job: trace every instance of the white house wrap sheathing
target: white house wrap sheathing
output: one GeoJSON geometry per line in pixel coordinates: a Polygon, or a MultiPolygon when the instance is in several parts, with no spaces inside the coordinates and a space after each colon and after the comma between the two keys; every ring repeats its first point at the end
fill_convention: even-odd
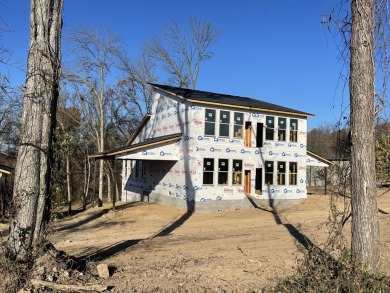
{"type": "MultiPolygon", "coordinates": [[[[233,160],[242,160],[242,176],[250,171],[250,194],[255,197],[269,202],[286,201],[294,202],[306,198],[306,167],[309,159],[306,154],[307,128],[306,117],[294,117],[294,115],[277,115],[213,105],[207,106],[192,103],[163,91],[157,91],[154,96],[151,117],[132,144],[141,143],[148,139],[179,133],[183,134],[182,139],[165,145],[152,148],[145,147],[144,149],[134,153],[117,155],[116,159],[124,159],[123,168],[122,201],[132,201],[139,200],[146,196],[152,196],[159,201],[179,206],[188,207],[190,202],[213,203],[214,209],[218,209],[218,202],[232,201],[240,208],[240,201],[247,205],[248,201],[244,191],[244,183],[242,179],[240,184],[234,184],[232,174],[233,160]],[[298,120],[297,142],[264,141],[263,147],[248,147],[244,146],[244,138],[205,136],[205,109],[212,109],[243,113],[244,122],[251,122],[251,145],[255,146],[257,134],[256,125],[261,123],[265,126],[267,116],[282,117],[288,119],[293,118],[298,120]],[[286,162],[286,166],[291,162],[297,162],[297,182],[293,185],[289,184],[289,175],[286,170],[286,184],[278,185],[277,171],[272,174],[274,184],[266,186],[264,167],[265,161],[272,162],[276,171],[278,162],[286,162]],[[214,184],[209,185],[203,184],[204,158],[210,158],[217,162],[214,171],[214,184]],[[228,159],[228,168],[229,172],[228,181],[223,184],[218,184],[218,159],[228,159]],[[261,173],[261,191],[255,189],[256,172],[261,173]],[[143,160],[137,164],[135,160],[143,160]]],[[[218,134],[218,121],[215,127],[218,134]]],[[[287,127],[287,139],[289,134],[287,127]]]]}

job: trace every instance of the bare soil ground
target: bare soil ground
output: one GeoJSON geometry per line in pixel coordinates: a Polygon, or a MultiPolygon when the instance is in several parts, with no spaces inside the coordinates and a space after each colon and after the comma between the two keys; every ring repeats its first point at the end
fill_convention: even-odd
{"type": "MultiPolygon", "coordinates": [[[[292,274],[300,256],[296,245],[306,245],[308,240],[320,245],[327,237],[326,223],[329,213],[329,196],[313,193],[299,205],[279,208],[276,213],[259,209],[239,210],[202,214],[189,214],[180,209],[151,203],[118,203],[115,213],[107,203],[103,208],[92,208],[71,217],[60,219],[55,222],[52,235],[50,239],[57,249],[64,250],[67,254],[109,265],[113,270],[112,276],[104,283],[115,286],[112,292],[241,292],[256,291],[266,286],[272,285],[282,278],[292,274]]],[[[382,271],[390,273],[390,264],[386,261],[390,256],[390,189],[378,189],[378,202],[381,231],[382,271]]],[[[347,223],[346,232],[350,231],[347,223]]]]}

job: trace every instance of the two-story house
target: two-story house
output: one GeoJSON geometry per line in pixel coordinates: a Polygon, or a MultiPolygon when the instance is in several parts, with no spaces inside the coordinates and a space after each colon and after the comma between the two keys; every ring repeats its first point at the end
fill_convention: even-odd
{"type": "Polygon", "coordinates": [[[300,111],[249,98],[181,88],[155,84],[151,84],[153,91],[152,111],[143,120],[125,147],[92,156],[97,159],[114,158],[123,162],[122,177],[122,202],[148,200],[185,208],[196,212],[252,207],[246,194],[275,206],[280,204],[297,203],[307,197],[306,182],[306,166],[310,158],[306,151],[307,131],[307,117],[314,115],[300,111]]]}

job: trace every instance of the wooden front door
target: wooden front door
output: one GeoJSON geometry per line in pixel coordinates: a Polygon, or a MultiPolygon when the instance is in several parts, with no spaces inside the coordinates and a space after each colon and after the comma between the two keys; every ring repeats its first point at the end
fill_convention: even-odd
{"type": "Polygon", "coordinates": [[[251,192],[251,171],[249,170],[245,170],[245,176],[244,189],[244,193],[246,194],[250,194],[251,192]]]}

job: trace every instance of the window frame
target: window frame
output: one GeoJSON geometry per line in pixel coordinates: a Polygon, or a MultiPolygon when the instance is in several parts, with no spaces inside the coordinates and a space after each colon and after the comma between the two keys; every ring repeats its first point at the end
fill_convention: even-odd
{"type": "Polygon", "coordinates": [[[294,118],[290,118],[290,136],[289,138],[290,142],[297,142],[298,140],[298,119],[294,118]],[[293,124],[294,120],[296,123],[296,125],[293,129],[293,124]]]}
{"type": "Polygon", "coordinates": [[[298,185],[298,162],[289,162],[289,185],[295,186],[298,185]],[[291,167],[294,166],[295,164],[295,172],[292,172],[291,167]],[[295,184],[291,182],[295,181],[295,184]]]}
{"type": "Polygon", "coordinates": [[[287,132],[287,118],[282,117],[278,117],[278,136],[277,134],[278,141],[282,141],[283,142],[287,140],[286,136],[287,132]],[[282,140],[281,138],[282,135],[282,140]]]}
{"type": "Polygon", "coordinates": [[[216,130],[216,122],[217,110],[215,109],[206,108],[205,110],[205,114],[204,119],[205,119],[204,124],[205,124],[204,129],[204,135],[207,136],[215,136],[216,130]],[[214,130],[212,134],[206,133],[208,128],[207,129],[207,125],[213,126],[210,129],[214,130]],[[213,117],[212,117],[209,115],[208,114],[213,112],[213,117]],[[208,117],[214,118],[208,121],[208,117]]]}
{"type": "Polygon", "coordinates": [[[229,159],[219,158],[218,161],[218,173],[217,184],[220,185],[229,185],[229,159]],[[221,163],[225,163],[225,165],[224,165],[221,163]],[[225,182],[220,182],[223,180],[225,182]],[[223,170],[220,169],[222,168],[223,170]]]}
{"type": "Polygon", "coordinates": [[[205,185],[214,185],[214,179],[215,163],[215,159],[213,158],[204,158],[203,161],[203,177],[202,184],[205,185]],[[211,183],[205,183],[206,174],[210,176],[207,178],[211,178],[211,183]],[[212,162],[212,166],[208,169],[210,170],[206,170],[206,166],[208,166],[207,163],[207,159],[211,164],[212,162]],[[210,175],[211,173],[211,177],[210,175]]]}
{"type": "Polygon", "coordinates": [[[274,161],[265,161],[264,166],[264,175],[265,173],[264,183],[269,186],[274,184],[274,161]],[[271,181],[267,180],[267,179],[271,178],[271,181]]]}
{"type": "Polygon", "coordinates": [[[244,113],[240,112],[233,112],[233,138],[244,138],[244,129],[243,131],[244,123],[244,113]],[[238,119],[238,120],[235,118],[239,118],[241,119],[241,121],[238,119]],[[236,135],[236,133],[238,133],[241,135],[236,135]],[[242,124],[237,123],[235,122],[239,122],[242,124]],[[240,117],[237,117],[239,116],[240,114],[240,117]],[[237,132],[236,130],[237,128],[237,132]]]}
{"type": "Polygon", "coordinates": [[[277,185],[286,185],[286,162],[284,161],[278,161],[277,164],[277,185]]]}
{"type": "Polygon", "coordinates": [[[232,185],[235,186],[239,186],[243,184],[243,167],[243,160],[233,159],[232,166],[232,185]],[[239,164],[238,168],[235,167],[237,167],[236,164],[239,164]],[[237,179],[238,178],[240,179],[237,179]]]}
{"type": "Polygon", "coordinates": [[[219,126],[218,137],[229,138],[230,136],[230,132],[231,116],[231,112],[226,110],[219,110],[219,126]],[[222,122],[222,119],[226,119],[222,116],[225,114],[229,115],[228,116],[228,122],[222,122]],[[222,135],[221,132],[227,125],[227,135],[222,135]]]}
{"type": "Polygon", "coordinates": [[[266,122],[265,120],[266,127],[265,140],[269,140],[273,141],[275,139],[275,135],[274,131],[275,127],[275,117],[273,116],[266,116],[266,122]],[[268,121],[271,120],[272,120],[272,123],[268,121]],[[271,136],[272,134],[272,138],[268,138],[271,136]]]}

